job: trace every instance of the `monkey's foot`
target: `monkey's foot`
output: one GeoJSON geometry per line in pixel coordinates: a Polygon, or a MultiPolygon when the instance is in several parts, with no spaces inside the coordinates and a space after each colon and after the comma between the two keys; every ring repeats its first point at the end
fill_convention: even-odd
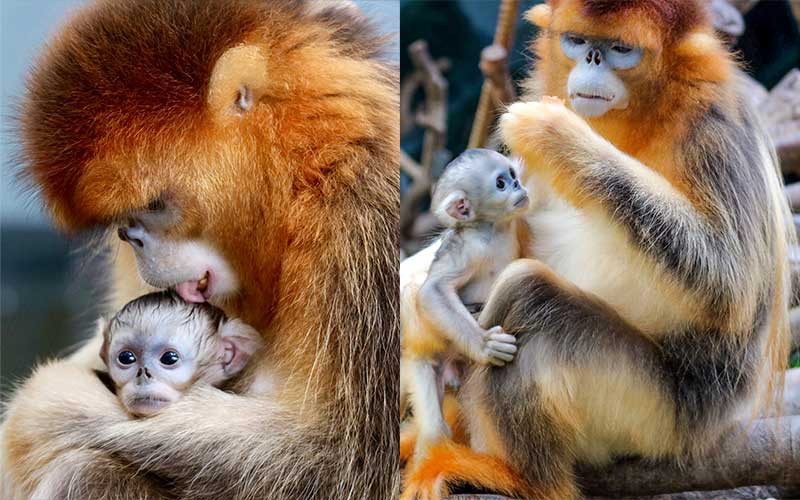
{"type": "MultiPolygon", "coordinates": [[[[457,443],[464,444],[468,443],[468,438],[465,426],[461,416],[461,408],[457,399],[450,393],[445,394],[442,406],[442,413],[451,433],[451,440],[457,443]]],[[[413,417],[409,417],[409,420],[401,427],[400,436],[400,462],[404,465],[410,462],[412,458],[417,444],[418,437],[418,429],[413,417]]]]}
{"type": "Polygon", "coordinates": [[[446,441],[433,446],[419,463],[414,463],[408,473],[401,498],[403,500],[439,500],[450,494],[450,487],[459,484],[473,485],[478,488],[514,497],[531,498],[530,490],[522,479],[503,461],[493,456],[478,453],[467,447],[450,441],[446,441]]]}

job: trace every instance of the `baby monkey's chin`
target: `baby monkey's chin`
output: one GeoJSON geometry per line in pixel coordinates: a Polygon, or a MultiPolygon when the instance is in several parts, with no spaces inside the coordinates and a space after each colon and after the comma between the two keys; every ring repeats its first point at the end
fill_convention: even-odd
{"type": "Polygon", "coordinates": [[[173,402],[176,399],[165,395],[149,393],[151,394],[137,394],[128,398],[126,402],[126,406],[130,413],[140,417],[145,417],[154,415],[173,402]]]}

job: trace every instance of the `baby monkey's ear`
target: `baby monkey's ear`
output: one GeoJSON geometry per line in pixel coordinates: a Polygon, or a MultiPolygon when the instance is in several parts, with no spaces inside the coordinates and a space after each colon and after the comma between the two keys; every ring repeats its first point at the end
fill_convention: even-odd
{"type": "Polygon", "coordinates": [[[472,220],[475,216],[474,210],[469,200],[464,192],[460,191],[453,192],[444,201],[443,206],[446,213],[451,217],[458,221],[465,222],[472,220]]]}
{"type": "Polygon", "coordinates": [[[104,364],[108,365],[108,351],[110,344],[108,322],[105,318],[101,316],[96,323],[96,335],[102,335],[103,338],[103,342],[100,349],[99,355],[104,364]]]}
{"type": "Polygon", "coordinates": [[[232,377],[242,370],[250,358],[263,344],[262,339],[258,331],[248,325],[237,319],[224,321],[218,333],[221,337],[220,345],[222,350],[223,370],[225,376],[232,377]]]}

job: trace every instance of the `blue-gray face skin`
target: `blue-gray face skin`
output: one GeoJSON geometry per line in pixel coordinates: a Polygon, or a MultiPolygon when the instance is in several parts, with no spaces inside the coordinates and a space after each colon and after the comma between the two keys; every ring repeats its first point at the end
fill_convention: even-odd
{"type": "Polygon", "coordinates": [[[565,55],[577,63],[570,73],[567,84],[567,94],[574,110],[580,115],[590,118],[598,117],[613,109],[625,109],[628,105],[629,97],[626,87],[615,72],[634,68],[640,63],[643,53],[641,48],[630,46],[615,40],[593,38],[574,33],[563,33],[560,38],[560,45],[565,55]]]}

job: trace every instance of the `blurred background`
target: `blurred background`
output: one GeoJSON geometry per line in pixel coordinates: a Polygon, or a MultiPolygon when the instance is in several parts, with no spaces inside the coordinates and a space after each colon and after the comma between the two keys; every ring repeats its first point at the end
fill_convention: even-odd
{"type": "MultiPolygon", "coordinates": [[[[439,230],[435,218],[428,212],[430,189],[446,164],[467,147],[493,147],[491,132],[499,108],[515,100],[520,82],[535,61],[526,45],[536,36],[537,28],[523,19],[521,14],[543,0],[441,1],[401,0],[400,16],[401,24],[401,256],[411,255],[431,241],[439,230]]],[[[800,32],[800,0],[708,0],[715,28],[740,59],[749,78],[747,97],[761,114],[778,149],[786,182],[800,180],[800,32]]],[[[800,187],[795,187],[794,209],[800,212],[800,187]]],[[[800,310],[794,313],[800,333],[800,310]]],[[[800,357],[795,353],[793,363],[800,367],[800,357]]]]}
{"type": "MultiPolygon", "coordinates": [[[[0,152],[2,173],[0,195],[0,394],[4,394],[39,361],[51,356],[65,353],[68,348],[92,332],[102,299],[107,276],[102,254],[98,254],[98,246],[89,235],[79,235],[68,239],[54,231],[40,201],[15,178],[19,165],[15,158],[17,149],[12,118],[14,104],[23,93],[25,76],[31,61],[45,42],[69,13],[86,2],[77,0],[0,0],[0,78],[2,95],[0,152]]],[[[399,3],[395,0],[354,0],[360,9],[376,22],[381,32],[391,34],[399,33],[399,3]]],[[[399,37],[395,36],[386,54],[386,58],[396,62],[399,56],[399,37]]]]}

